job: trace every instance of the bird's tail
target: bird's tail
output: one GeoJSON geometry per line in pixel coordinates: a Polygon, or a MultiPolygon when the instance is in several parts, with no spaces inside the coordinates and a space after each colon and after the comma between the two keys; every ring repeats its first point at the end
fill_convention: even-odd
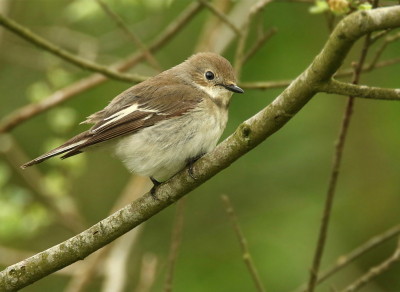
{"type": "MultiPolygon", "coordinates": [[[[65,143],[58,147],[22,165],[21,168],[24,169],[28,167],[33,165],[38,164],[50,158],[67,152],[74,151],[78,147],[84,143],[92,136],[89,132],[90,131],[86,131],[72,138],[65,143]]],[[[74,155],[69,155],[65,158],[81,153],[81,151],[75,151],[74,155]]]]}

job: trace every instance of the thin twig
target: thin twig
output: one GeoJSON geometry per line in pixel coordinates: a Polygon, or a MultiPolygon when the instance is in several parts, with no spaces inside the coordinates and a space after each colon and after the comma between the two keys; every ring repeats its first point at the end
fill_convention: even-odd
{"type": "Polygon", "coordinates": [[[239,83],[239,86],[244,89],[259,89],[263,90],[277,88],[286,87],[290,85],[294,80],[277,80],[279,81],[275,81],[255,82],[247,82],[239,83]]]}
{"type": "Polygon", "coordinates": [[[173,281],[175,269],[176,264],[179,250],[181,244],[181,240],[183,229],[183,225],[185,205],[185,198],[178,201],[173,228],[170,250],[167,269],[166,278],[163,291],[166,292],[171,292],[173,287],[173,281]]]}
{"type": "MultiPolygon", "coordinates": [[[[325,204],[317,244],[311,269],[310,270],[310,275],[307,292],[313,292],[317,282],[319,270],[327,237],[328,230],[335,192],[337,184],[342,156],[345,142],[353,110],[354,102],[354,97],[350,96],[346,108],[335,152],[333,162],[325,204]]],[[[358,84],[360,76],[364,63],[370,44],[371,33],[368,33],[365,38],[364,45],[358,62],[354,71],[353,80],[352,84],[358,84]]],[[[374,4],[373,7],[376,8],[378,4],[378,0],[374,0],[374,4]]]]}
{"type": "Polygon", "coordinates": [[[379,49],[376,52],[370,64],[368,69],[371,70],[374,68],[378,60],[385,49],[386,49],[387,45],[400,39],[400,33],[398,33],[395,35],[386,37],[385,41],[383,43],[379,49]]]}
{"type": "Polygon", "coordinates": [[[237,216],[229,199],[228,195],[222,195],[221,198],[226,211],[233,227],[238,238],[241,247],[242,253],[242,257],[249,271],[254,283],[256,287],[259,292],[265,292],[263,285],[258,272],[255,266],[249,250],[247,244],[247,242],[239,225],[237,216]]]}
{"type": "MultiPolygon", "coordinates": [[[[239,39],[235,55],[234,67],[237,79],[240,80],[241,74],[241,70],[244,63],[245,57],[244,51],[247,39],[249,33],[250,25],[252,17],[256,15],[268,4],[272,2],[272,0],[259,0],[250,8],[247,16],[241,28],[241,34],[239,35],[239,39]]],[[[257,47],[257,49],[259,48],[261,47],[257,47]]]]}
{"type": "Polygon", "coordinates": [[[368,272],[359,278],[354,282],[346,288],[341,291],[342,292],[354,292],[358,290],[363,287],[385,271],[389,270],[396,262],[400,261],[400,237],[395,251],[391,257],[390,257],[380,264],[376,266],[371,268],[368,272]]]}
{"type": "Polygon", "coordinates": [[[122,18],[113,11],[111,9],[104,1],[100,0],[96,0],[101,7],[109,17],[115,21],[116,23],[133,43],[143,52],[145,57],[151,66],[155,69],[160,72],[164,71],[163,70],[161,66],[151,53],[145,44],[141,41],[139,37],[130,30],[124,22],[122,18]]]}
{"type": "MultiPolygon", "coordinates": [[[[7,132],[27,120],[56,106],[86,91],[107,81],[108,80],[104,75],[94,74],[70,85],[65,88],[54,93],[40,102],[38,103],[31,103],[16,110],[7,116],[0,121],[0,133],[7,132]]],[[[154,53],[160,49],[178,33],[193,17],[199,13],[202,7],[200,3],[194,2],[185,9],[156,39],[149,47],[149,50],[154,53]]],[[[140,53],[137,53],[130,57],[128,59],[113,66],[118,71],[125,71],[134,66],[144,59],[144,52],[140,53]]]]}
{"type": "Polygon", "coordinates": [[[377,33],[371,36],[370,46],[371,45],[372,45],[377,41],[388,34],[388,33],[392,31],[392,29],[387,29],[389,30],[385,30],[377,33]]]}
{"type": "Polygon", "coordinates": [[[262,35],[258,37],[258,38],[256,42],[248,51],[244,56],[242,60],[243,63],[247,62],[271,37],[278,32],[278,29],[276,27],[272,27],[269,31],[262,35]]]}
{"type": "Polygon", "coordinates": [[[31,43],[83,69],[88,70],[95,72],[100,73],[110,78],[117,80],[136,83],[141,82],[148,79],[149,77],[138,75],[140,74],[126,74],[120,73],[106,66],[101,65],[84,59],[74,55],[66,51],[61,48],[37,35],[28,29],[19,24],[13,20],[5,16],[0,14],[0,25],[1,25],[18,35],[22,38],[31,43]]]}
{"type": "Polygon", "coordinates": [[[212,4],[206,0],[196,0],[210,10],[212,13],[218,17],[225,23],[239,36],[243,35],[242,34],[242,31],[221,11],[212,4]]]}
{"type": "MultiPolygon", "coordinates": [[[[327,271],[322,272],[317,281],[317,285],[323,282],[359,258],[376,247],[381,245],[385,243],[396,236],[400,235],[400,225],[396,225],[385,232],[375,236],[364,243],[350,252],[346,254],[341,256],[337,259],[336,263],[326,270],[327,271]]],[[[299,288],[294,291],[307,292],[306,285],[304,284],[299,288]]]]}
{"type": "MultiPolygon", "coordinates": [[[[279,80],[277,81],[272,81],[250,82],[246,82],[240,83],[240,87],[244,89],[255,89],[264,90],[277,88],[286,87],[290,85],[294,80],[279,80]]],[[[377,62],[371,69],[369,64],[365,64],[362,69],[361,73],[367,73],[372,71],[372,70],[398,64],[400,63],[400,57],[392,59],[377,62]]],[[[333,77],[336,78],[342,78],[350,76],[354,73],[354,69],[345,69],[337,72],[333,77]]]]}

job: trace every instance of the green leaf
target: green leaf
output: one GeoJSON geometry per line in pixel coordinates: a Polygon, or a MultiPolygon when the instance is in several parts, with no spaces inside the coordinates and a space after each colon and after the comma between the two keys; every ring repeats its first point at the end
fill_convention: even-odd
{"type": "Polygon", "coordinates": [[[370,10],[372,9],[372,5],[369,3],[364,3],[358,6],[358,10],[370,10]]]}
{"type": "Polygon", "coordinates": [[[329,7],[326,1],[324,0],[317,0],[315,3],[315,5],[310,7],[309,10],[310,13],[313,14],[319,14],[329,10],[329,7]]]}

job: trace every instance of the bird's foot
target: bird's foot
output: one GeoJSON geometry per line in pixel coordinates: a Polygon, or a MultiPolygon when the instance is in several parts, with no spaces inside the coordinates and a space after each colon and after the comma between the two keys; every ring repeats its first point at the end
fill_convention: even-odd
{"type": "Polygon", "coordinates": [[[204,153],[202,154],[197,156],[193,158],[188,159],[188,166],[189,164],[188,172],[189,176],[193,179],[196,180],[198,179],[194,176],[193,171],[193,166],[194,162],[195,162],[203,156],[206,154],[204,153]]]}
{"type": "Polygon", "coordinates": [[[158,200],[158,199],[155,194],[157,188],[161,183],[154,179],[155,178],[150,177],[150,178],[154,185],[153,186],[151,190],[150,189],[150,193],[154,201],[158,200]]]}

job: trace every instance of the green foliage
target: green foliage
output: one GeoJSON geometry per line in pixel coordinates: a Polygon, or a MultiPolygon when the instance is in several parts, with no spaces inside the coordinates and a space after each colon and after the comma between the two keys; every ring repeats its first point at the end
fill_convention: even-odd
{"type": "Polygon", "coordinates": [[[39,102],[50,95],[52,92],[49,86],[46,82],[42,81],[38,81],[34,83],[33,83],[27,88],[26,93],[28,100],[35,103],[39,102]]]}
{"type": "Polygon", "coordinates": [[[358,6],[358,10],[368,10],[372,9],[372,5],[371,4],[366,2],[367,3],[363,3],[359,5],[358,6]]]}
{"type": "Polygon", "coordinates": [[[9,180],[11,176],[11,172],[8,166],[4,162],[0,161],[0,189],[2,189],[6,184],[9,180]]]}
{"type": "Polygon", "coordinates": [[[70,107],[57,107],[59,108],[52,109],[48,114],[48,123],[54,132],[58,134],[64,134],[68,132],[76,125],[77,121],[77,114],[76,110],[70,107]]]}
{"type": "Polygon", "coordinates": [[[0,242],[6,242],[18,238],[28,238],[37,234],[40,229],[48,225],[51,221],[50,215],[43,205],[34,201],[31,193],[27,189],[13,185],[8,185],[0,188],[0,242]]]}
{"type": "Polygon", "coordinates": [[[329,10],[329,7],[326,1],[324,0],[316,0],[315,5],[310,7],[309,10],[310,13],[313,14],[319,14],[329,10]]]}

